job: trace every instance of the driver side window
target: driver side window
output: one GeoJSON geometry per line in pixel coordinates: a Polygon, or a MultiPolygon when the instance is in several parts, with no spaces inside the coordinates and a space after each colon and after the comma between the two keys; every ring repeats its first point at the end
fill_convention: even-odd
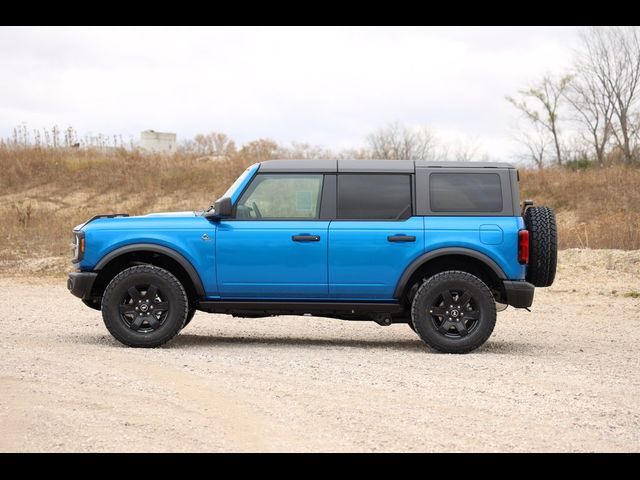
{"type": "Polygon", "coordinates": [[[258,174],[249,187],[243,194],[238,203],[236,213],[236,219],[252,220],[295,219],[319,219],[320,204],[323,180],[323,175],[319,174],[258,174]]]}

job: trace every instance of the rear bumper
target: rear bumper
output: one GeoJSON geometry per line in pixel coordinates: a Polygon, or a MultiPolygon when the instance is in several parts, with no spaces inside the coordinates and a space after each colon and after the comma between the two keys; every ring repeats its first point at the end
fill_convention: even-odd
{"type": "Polygon", "coordinates": [[[82,299],[86,299],[90,298],[93,285],[98,274],[93,272],[73,272],[69,274],[67,285],[68,290],[74,295],[82,299]]]}
{"type": "Polygon", "coordinates": [[[533,301],[535,287],[530,283],[523,281],[510,281],[506,280],[503,281],[506,299],[506,303],[516,308],[527,308],[531,306],[533,301]]]}

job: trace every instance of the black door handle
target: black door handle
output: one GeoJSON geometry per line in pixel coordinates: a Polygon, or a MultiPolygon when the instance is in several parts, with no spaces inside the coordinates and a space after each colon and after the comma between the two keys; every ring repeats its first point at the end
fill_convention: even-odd
{"type": "Polygon", "coordinates": [[[387,239],[390,242],[415,242],[416,238],[415,236],[403,235],[396,235],[392,236],[388,236],[387,239]]]}
{"type": "Polygon", "coordinates": [[[292,237],[292,241],[299,242],[316,242],[320,240],[320,236],[316,235],[307,235],[301,234],[303,235],[293,235],[292,237]]]}

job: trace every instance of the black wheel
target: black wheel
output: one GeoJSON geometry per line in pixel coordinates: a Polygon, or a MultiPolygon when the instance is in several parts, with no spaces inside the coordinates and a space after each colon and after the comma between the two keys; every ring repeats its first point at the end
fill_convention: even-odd
{"type": "Polygon", "coordinates": [[[465,353],[480,347],[489,337],[493,331],[496,320],[496,308],[494,299],[488,287],[478,278],[468,273],[460,271],[446,271],[433,276],[420,286],[413,299],[411,315],[414,329],[425,343],[436,350],[447,353],[465,353]]]}
{"type": "Polygon", "coordinates": [[[530,237],[529,246],[529,262],[527,268],[526,280],[537,287],[546,287],[551,286],[555,278],[557,263],[557,228],[554,214],[551,208],[542,206],[543,207],[530,207],[525,211],[524,220],[530,237]]]}
{"type": "Polygon", "coordinates": [[[196,309],[194,308],[189,308],[187,316],[184,324],[182,328],[184,328],[190,323],[194,316],[196,312],[196,309]]]}
{"type": "Polygon", "coordinates": [[[184,325],[188,314],[188,300],[185,290],[177,278],[167,270],[151,265],[129,267],[114,277],[105,290],[102,301],[103,320],[110,333],[123,344],[134,347],[157,347],[172,339],[184,325]]]}

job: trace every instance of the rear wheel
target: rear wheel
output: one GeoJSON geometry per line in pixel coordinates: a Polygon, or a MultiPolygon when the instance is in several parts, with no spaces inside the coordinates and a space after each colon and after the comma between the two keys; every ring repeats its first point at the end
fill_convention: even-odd
{"type": "Polygon", "coordinates": [[[420,286],[413,300],[411,313],[413,328],[423,341],[432,348],[447,353],[466,353],[479,347],[487,340],[493,331],[496,320],[496,308],[494,299],[488,287],[479,279],[473,275],[460,271],[446,271],[433,276],[420,286]]]}
{"type": "Polygon", "coordinates": [[[114,277],[105,290],[102,301],[102,311],[104,323],[111,334],[123,344],[134,347],[157,347],[172,339],[184,325],[188,314],[188,300],[185,290],[177,278],[167,270],[151,265],[129,267],[114,277]]]}

